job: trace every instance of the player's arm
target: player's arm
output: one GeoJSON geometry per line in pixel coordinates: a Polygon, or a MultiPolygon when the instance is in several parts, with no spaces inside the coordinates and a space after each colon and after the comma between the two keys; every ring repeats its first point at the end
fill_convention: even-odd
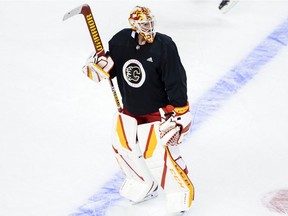
{"type": "Polygon", "coordinates": [[[160,129],[163,135],[163,140],[165,145],[178,144],[182,142],[183,138],[189,131],[191,123],[191,114],[190,112],[187,94],[187,83],[186,72],[181,62],[175,43],[171,40],[166,48],[164,55],[167,60],[162,66],[162,79],[165,84],[165,88],[170,101],[170,105],[164,107],[159,110],[162,118],[160,129]],[[173,142],[170,141],[173,140],[173,142]]]}
{"type": "Polygon", "coordinates": [[[176,45],[172,40],[168,40],[163,52],[163,55],[161,67],[162,73],[161,78],[165,86],[165,89],[169,99],[171,105],[175,107],[180,107],[185,106],[188,100],[187,93],[187,81],[186,72],[182,64],[176,45]]]}

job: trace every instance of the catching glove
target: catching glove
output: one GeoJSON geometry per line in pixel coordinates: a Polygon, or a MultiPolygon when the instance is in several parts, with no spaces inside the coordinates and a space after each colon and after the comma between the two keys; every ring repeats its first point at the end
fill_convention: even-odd
{"type": "Polygon", "coordinates": [[[89,56],[85,64],[82,69],[82,72],[92,80],[96,82],[100,82],[102,79],[106,79],[110,77],[109,73],[112,68],[113,68],[114,64],[114,63],[111,57],[109,56],[102,56],[98,57],[96,53],[97,52],[92,52],[89,56]]]}
{"type": "Polygon", "coordinates": [[[181,107],[173,107],[172,105],[168,105],[164,108],[160,108],[159,111],[161,116],[160,131],[160,135],[163,146],[164,145],[168,146],[180,144],[183,140],[184,136],[189,132],[189,129],[191,125],[191,114],[189,110],[189,106],[188,101],[185,106],[181,107]]]}

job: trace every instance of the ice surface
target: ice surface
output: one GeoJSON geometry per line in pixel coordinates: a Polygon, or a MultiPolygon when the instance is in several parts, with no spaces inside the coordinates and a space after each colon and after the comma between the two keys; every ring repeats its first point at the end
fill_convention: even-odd
{"type": "MultiPolygon", "coordinates": [[[[90,204],[89,199],[96,196],[111,180],[120,178],[118,174],[119,170],[112,154],[110,133],[112,116],[116,109],[107,81],[97,85],[85,77],[81,72],[81,68],[93,48],[83,17],[76,16],[64,22],[62,20],[65,13],[84,3],[88,3],[92,9],[103,41],[107,49],[107,41],[119,30],[128,26],[127,18],[130,11],[135,5],[145,5],[151,8],[157,19],[157,31],[170,35],[176,43],[183,63],[187,72],[189,91],[189,100],[195,109],[193,111],[199,123],[182,146],[183,157],[186,161],[196,190],[195,199],[190,214],[205,216],[271,216],[276,214],[264,207],[261,201],[265,194],[275,190],[288,188],[287,158],[288,148],[288,116],[287,89],[288,51],[285,36],[280,38],[272,37],[277,47],[272,46],[267,37],[288,20],[288,1],[241,1],[227,14],[220,13],[217,8],[220,1],[171,0],[147,1],[112,0],[104,1],[0,1],[0,69],[1,73],[0,84],[0,215],[51,216],[63,216],[79,212],[80,207],[90,204]],[[261,64],[256,74],[232,94],[220,101],[218,91],[213,93],[220,105],[214,111],[210,109],[215,101],[208,102],[207,96],[213,87],[236,67],[243,72],[243,67],[256,72],[254,64],[261,64]],[[264,41],[263,59],[258,55],[251,60],[253,65],[242,63],[264,41]],[[200,113],[205,109],[209,111],[201,118],[200,113]]],[[[103,212],[93,213],[86,215],[134,215],[140,211],[160,216],[164,215],[162,207],[164,202],[160,196],[154,201],[129,208],[121,214],[126,201],[111,201],[111,207],[103,208],[103,212]]],[[[117,193],[111,195],[111,200],[117,200],[117,193]]],[[[286,24],[281,30],[288,32],[286,24]]]]}

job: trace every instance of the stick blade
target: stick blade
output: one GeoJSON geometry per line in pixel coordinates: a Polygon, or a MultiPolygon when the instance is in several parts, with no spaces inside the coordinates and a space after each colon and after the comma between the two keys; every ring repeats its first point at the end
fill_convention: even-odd
{"type": "Polygon", "coordinates": [[[83,4],[83,5],[77,7],[68,12],[64,15],[63,20],[64,21],[68,19],[73,16],[77,15],[78,14],[82,14],[82,11],[84,7],[85,9],[88,5],[87,4],[83,4]]]}

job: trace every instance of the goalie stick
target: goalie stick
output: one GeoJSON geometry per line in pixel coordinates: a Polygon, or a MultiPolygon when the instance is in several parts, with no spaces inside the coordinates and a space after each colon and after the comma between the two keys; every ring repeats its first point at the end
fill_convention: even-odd
{"type": "MultiPolygon", "coordinates": [[[[98,57],[106,55],[105,54],[105,52],[104,47],[102,42],[96,25],[90,6],[88,4],[84,4],[80,6],[76,8],[75,8],[64,15],[63,20],[64,21],[75,15],[80,14],[84,16],[92,41],[98,57]]],[[[108,80],[115,100],[118,111],[121,112],[122,110],[118,96],[116,90],[112,81],[110,77],[108,80]]]]}

